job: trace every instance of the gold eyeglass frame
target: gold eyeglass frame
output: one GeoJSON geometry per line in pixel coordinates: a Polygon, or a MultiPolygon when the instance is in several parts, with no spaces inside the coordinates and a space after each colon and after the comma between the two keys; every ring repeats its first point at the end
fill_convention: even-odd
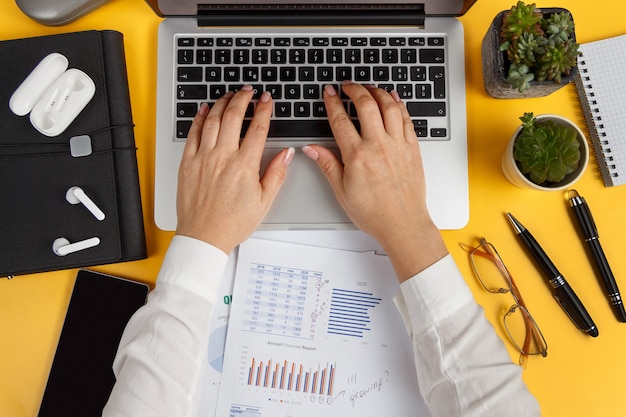
{"type": "Polygon", "coordinates": [[[525,369],[528,355],[536,355],[547,356],[547,343],[544,336],[536,322],[528,310],[519,290],[514,280],[495,247],[483,237],[482,237],[478,246],[474,247],[460,243],[460,246],[469,253],[470,261],[474,274],[485,290],[494,294],[503,294],[510,293],[515,302],[503,316],[503,326],[509,339],[520,353],[519,364],[525,369]],[[491,288],[486,285],[481,276],[475,263],[474,256],[480,256],[493,262],[499,271],[508,287],[491,288]],[[525,324],[526,332],[524,343],[520,346],[513,336],[509,328],[506,323],[506,319],[518,310],[519,308],[525,324]],[[533,341],[538,348],[538,352],[531,352],[529,351],[533,341]]]}

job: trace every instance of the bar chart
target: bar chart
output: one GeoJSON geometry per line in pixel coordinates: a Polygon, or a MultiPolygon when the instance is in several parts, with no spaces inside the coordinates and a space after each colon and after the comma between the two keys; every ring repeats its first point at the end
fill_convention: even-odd
{"type": "Polygon", "coordinates": [[[304,364],[286,360],[276,361],[269,360],[265,361],[259,360],[253,357],[249,366],[248,371],[247,386],[258,387],[296,392],[329,396],[333,396],[336,370],[336,363],[318,364],[314,366],[309,366],[304,364]]]}
{"type": "Polygon", "coordinates": [[[330,335],[331,334],[361,338],[364,337],[365,333],[371,331],[371,320],[370,311],[381,303],[382,299],[374,296],[373,293],[335,288],[332,291],[327,331],[330,335]]]}

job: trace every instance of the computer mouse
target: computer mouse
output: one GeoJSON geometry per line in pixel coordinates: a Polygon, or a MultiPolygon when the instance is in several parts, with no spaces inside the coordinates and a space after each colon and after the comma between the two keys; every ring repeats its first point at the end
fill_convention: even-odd
{"type": "Polygon", "coordinates": [[[22,12],[37,22],[49,26],[61,26],[69,23],[88,13],[111,0],[16,0],[16,3],[22,12]]]}

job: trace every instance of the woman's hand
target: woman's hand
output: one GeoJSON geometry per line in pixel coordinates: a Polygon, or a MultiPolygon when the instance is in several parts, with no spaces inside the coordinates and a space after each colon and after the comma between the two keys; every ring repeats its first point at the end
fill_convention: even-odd
{"type": "Polygon", "coordinates": [[[294,148],[283,149],[270,163],[264,175],[260,178],[260,163],[268,132],[272,107],[271,95],[266,92],[259,98],[254,116],[244,138],[240,144],[240,135],[246,109],[253,95],[251,86],[245,86],[235,94],[229,93],[217,101],[210,111],[205,103],[201,106],[190,128],[179,171],[177,201],[178,223],[176,233],[196,238],[208,242],[228,254],[257,228],[269,210],[285,178],[288,165],[294,154],[294,148]]]}
{"type": "Polygon", "coordinates": [[[381,89],[344,82],[343,89],[355,105],[361,126],[360,134],[355,128],[337,92],[330,86],[325,87],[324,96],[329,122],[341,153],[341,161],[326,148],[316,145],[311,145],[303,148],[304,152],[316,162],[329,181],[338,200],[356,226],[374,237],[388,253],[400,280],[408,278],[442,257],[447,253],[440,234],[430,217],[426,204],[425,180],[419,144],[408,111],[395,92],[390,94],[381,89]]]}

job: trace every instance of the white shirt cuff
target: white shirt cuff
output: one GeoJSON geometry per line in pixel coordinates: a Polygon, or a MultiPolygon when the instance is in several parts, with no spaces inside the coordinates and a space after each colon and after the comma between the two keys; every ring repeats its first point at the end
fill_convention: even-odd
{"type": "Polygon", "coordinates": [[[161,267],[156,284],[163,283],[173,284],[187,289],[210,300],[215,299],[229,256],[217,248],[205,242],[185,236],[175,235],[171,242],[161,267]]]}
{"type": "Polygon", "coordinates": [[[469,303],[474,303],[473,295],[450,254],[401,284],[401,293],[394,300],[398,309],[402,315],[409,334],[415,332],[419,333],[423,330],[431,327],[444,320],[469,303]]]}

